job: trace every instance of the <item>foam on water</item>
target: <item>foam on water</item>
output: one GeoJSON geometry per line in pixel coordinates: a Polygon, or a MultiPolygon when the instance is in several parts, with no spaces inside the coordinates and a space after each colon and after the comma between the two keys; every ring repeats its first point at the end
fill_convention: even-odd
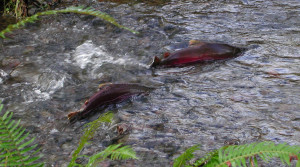
{"type": "Polygon", "coordinates": [[[66,74],[57,73],[56,71],[52,71],[51,69],[46,69],[39,77],[37,82],[36,85],[42,90],[40,91],[46,92],[50,94],[52,94],[56,91],[64,87],[64,83],[66,82],[67,78],[68,75],[66,74]]]}
{"type": "Polygon", "coordinates": [[[100,66],[104,63],[102,62],[108,62],[113,60],[113,57],[108,54],[103,46],[98,46],[98,47],[93,44],[92,41],[89,40],[77,47],[72,57],[73,62],[77,64],[81,69],[84,69],[88,67],[89,66],[93,67],[92,68],[96,66],[100,66]]]}
{"type": "MultiPolygon", "coordinates": [[[[132,56],[127,54],[123,55],[112,55],[109,51],[108,52],[104,46],[97,46],[90,40],[89,40],[84,43],[76,48],[73,55],[72,54],[71,62],[73,62],[78,65],[81,69],[85,69],[89,68],[94,69],[98,68],[104,64],[105,63],[107,63],[119,65],[138,65],[144,67],[148,67],[148,65],[141,63],[138,61],[132,58],[132,56]]],[[[64,60],[68,62],[70,60],[64,60]]]]}

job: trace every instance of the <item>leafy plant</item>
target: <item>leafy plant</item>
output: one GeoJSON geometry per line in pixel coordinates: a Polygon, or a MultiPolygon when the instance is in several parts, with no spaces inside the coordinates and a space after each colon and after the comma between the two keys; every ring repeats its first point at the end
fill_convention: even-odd
{"type": "Polygon", "coordinates": [[[258,166],[257,159],[259,156],[263,161],[268,162],[272,158],[279,158],[283,164],[291,165],[291,160],[294,159],[298,160],[296,166],[300,167],[300,162],[298,158],[300,157],[300,146],[290,146],[286,144],[276,144],[272,142],[261,142],[259,143],[254,143],[242,145],[237,145],[225,146],[215,151],[211,152],[207,154],[202,158],[198,160],[192,164],[188,164],[187,161],[191,160],[193,157],[192,153],[196,150],[197,145],[190,148],[180,156],[176,158],[174,162],[182,162],[180,163],[174,163],[173,167],[190,166],[194,166],[215,167],[223,167],[248,166],[258,166]]]}
{"type": "MultiPolygon", "coordinates": [[[[89,161],[87,165],[85,166],[94,166],[96,162],[100,162],[104,160],[110,156],[111,160],[137,159],[136,154],[133,150],[133,149],[128,146],[120,147],[123,144],[119,144],[115,145],[112,145],[105,149],[105,150],[93,155],[89,157],[89,161]]],[[[84,132],[83,136],[82,136],[78,147],[75,151],[72,156],[72,159],[68,166],[70,167],[77,166],[83,166],[79,164],[77,164],[75,160],[79,157],[80,157],[79,154],[84,147],[93,136],[100,126],[104,123],[110,123],[114,115],[110,112],[108,112],[101,116],[96,120],[92,122],[87,124],[84,130],[84,132]]]]}
{"type": "MultiPolygon", "coordinates": [[[[34,138],[28,138],[29,132],[25,133],[25,129],[20,124],[20,120],[18,121],[12,120],[13,112],[6,111],[3,116],[0,117],[0,166],[23,166],[21,167],[30,166],[42,166],[45,164],[36,162],[42,157],[37,153],[39,153],[39,149],[36,150],[37,144],[33,145],[34,138]]],[[[3,107],[2,103],[0,106],[0,114],[3,107]]]]}
{"type": "Polygon", "coordinates": [[[21,15],[26,16],[27,11],[26,9],[26,5],[24,1],[22,0],[4,0],[3,4],[0,4],[4,6],[3,13],[5,15],[12,15],[16,17],[17,18],[18,18],[22,17],[23,16],[21,15]]]}
{"type": "Polygon", "coordinates": [[[193,154],[195,151],[200,149],[200,145],[198,144],[196,145],[195,145],[189,148],[177,158],[174,161],[174,162],[173,166],[180,167],[185,164],[194,157],[194,154],[193,154]]]}
{"type": "MultiPolygon", "coordinates": [[[[44,166],[44,163],[40,163],[36,162],[42,157],[39,154],[40,149],[36,149],[38,144],[33,145],[34,138],[26,140],[29,136],[29,132],[25,133],[26,129],[20,126],[20,120],[18,121],[12,120],[13,112],[6,111],[0,118],[0,166],[6,166],[4,167],[12,166],[31,167],[44,166]]],[[[83,148],[94,135],[100,126],[104,123],[110,123],[114,116],[111,112],[107,112],[109,113],[104,114],[94,121],[85,125],[83,137],[82,135],[79,145],[72,155],[72,158],[68,166],[70,167],[79,166],[85,166],[89,167],[93,166],[97,163],[109,158],[113,160],[138,159],[135,152],[131,147],[127,146],[120,147],[122,144],[111,145],[104,150],[100,152],[89,157],[89,162],[85,165],[78,164],[74,161],[79,157],[85,156],[83,155],[79,155],[83,148]]],[[[0,108],[0,113],[2,112],[3,106],[1,103],[0,108]]]]}
{"type": "Polygon", "coordinates": [[[84,134],[82,136],[80,140],[79,146],[77,148],[74,152],[72,156],[72,157],[71,161],[68,166],[71,167],[77,165],[79,165],[74,161],[78,158],[79,154],[84,147],[87,142],[92,138],[99,127],[99,126],[105,122],[110,123],[113,117],[113,114],[110,112],[108,112],[101,116],[96,120],[92,122],[87,124],[84,130],[84,134]]]}
{"type": "Polygon", "coordinates": [[[75,13],[89,15],[95,16],[107,21],[116,26],[120,28],[125,29],[135,34],[138,34],[138,32],[126,27],[121,25],[113,18],[107,14],[103,13],[104,12],[97,11],[91,8],[90,7],[86,8],[82,6],[76,7],[75,7],[72,6],[65,9],[59,10],[52,10],[41,12],[38,13],[32,16],[26,18],[22,20],[15,24],[11,25],[10,25],[5,29],[0,32],[0,37],[5,38],[5,34],[11,32],[16,29],[18,29],[25,25],[25,24],[30,22],[32,23],[39,19],[38,18],[38,17],[44,15],[51,15],[61,13],[75,13]]]}
{"type": "Polygon", "coordinates": [[[216,161],[216,159],[218,156],[218,150],[216,150],[211,152],[210,152],[205,155],[199,159],[194,162],[193,165],[193,166],[197,166],[197,167],[202,165],[208,162],[216,161]]]}
{"type": "Polygon", "coordinates": [[[85,166],[90,167],[91,167],[95,165],[98,162],[100,162],[104,160],[110,156],[110,159],[115,160],[119,160],[134,159],[138,159],[135,152],[134,151],[131,147],[127,146],[119,147],[123,144],[121,142],[120,144],[112,145],[107,148],[103,151],[99,153],[95,154],[89,158],[89,161],[87,165],[85,166]]]}

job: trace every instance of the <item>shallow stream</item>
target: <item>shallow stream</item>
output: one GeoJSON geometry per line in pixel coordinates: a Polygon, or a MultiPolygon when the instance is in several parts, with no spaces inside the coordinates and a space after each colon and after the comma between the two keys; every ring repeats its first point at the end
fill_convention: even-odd
{"type": "Polygon", "coordinates": [[[14,112],[14,118],[22,120],[21,124],[29,130],[41,147],[48,166],[67,166],[73,151],[77,146],[82,132],[82,124],[97,118],[98,114],[87,120],[70,125],[66,116],[69,112],[78,110],[87,99],[96,92],[99,84],[108,82],[117,83],[136,83],[156,88],[147,96],[140,96],[106,109],[115,112],[114,123],[102,127],[93,139],[93,143],[84,149],[83,154],[90,155],[106,148],[109,144],[120,142],[132,146],[141,159],[136,161],[116,162],[104,161],[101,166],[142,166],[146,167],[161,166],[171,166],[173,159],[189,147],[198,143],[202,145],[202,150],[197,153],[202,156],[205,152],[222,147],[226,141],[237,141],[241,144],[259,141],[273,141],[277,143],[285,142],[291,145],[300,145],[300,2],[296,0],[205,1],[193,0],[172,0],[160,2],[146,3],[138,1],[122,3],[106,2],[86,2],[86,4],[111,15],[121,24],[140,32],[136,35],[116,27],[95,17],[75,14],[61,14],[57,16],[45,16],[38,22],[29,24],[23,29],[17,30],[6,39],[0,41],[0,98],[7,109],[14,112]],[[197,65],[181,68],[149,69],[149,65],[155,55],[160,57],[164,52],[174,50],[183,46],[192,38],[208,42],[217,42],[226,43],[234,46],[248,48],[242,56],[230,60],[202,65],[197,65]],[[130,127],[126,135],[118,138],[115,125],[122,125],[130,127]]]}

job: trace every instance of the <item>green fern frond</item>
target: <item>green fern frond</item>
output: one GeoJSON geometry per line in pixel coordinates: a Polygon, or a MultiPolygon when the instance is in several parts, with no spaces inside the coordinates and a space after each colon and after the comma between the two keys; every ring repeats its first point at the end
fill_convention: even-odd
{"type": "MultiPolygon", "coordinates": [[[[253,166],[258,166],[257,158],[259,158],[266,162],[273,158],[279,158],[283,164],[290,166],[292,158],[297,160],[296,167],[300,167],[300,146],[290,146],[286,144],[276,144],[272,142],[259,142],[261,143],[256,143],[241,145],[235,145],[225,146],[217,150],[211,152],[207,154],[191,165],[195,167],[201,166],[208,167],[222,167],[253,166]]],[[[187,161],[193,158],[193,152],[198,149],[197,145],[188,149],[181,155],[175,159],[173,166],[179,167],[183,166],[188,167],[192,167],[186,163],[187,161]]]]}
{"type": "Polygon", "coordinates": [[[101,116],[96,120],[92,122],[87,124],[84,129],[84,133],[80,140],[79,146],[77,148],[74,152],[72,156],[72,158],[68,166],[69,167],[78,166],[80,165],[75,162],[75,160],[78,158],[79,154],[84,147],[88,142],[88,140],[89,140],[93,137],[95,133],[101,125],[105,122],[109,123],[112,122],[114,115],[112,112],[107,112],[101,116]]]}
{"type": "Polygon", "coordinates": [[[174,162],[173,167],[180,167],[184,165],[186,165],[187,161],[191,160],[194,156],[193,154],[195,151],[200,149],[200,144],[196,144],[198,145],[195,145],[189,148],[182,154],[174,160],[174,162]]]}
{"type": "MultiPolygon", "coordinates": [[[[110,156],[111,159],[114,160],[136,159],[138,159],[135,152],[132,148],[128,146],[121,147],[120,148],[121,144],[116,144],[118,145],[112,145],[107,148],[103,151],[99,153],[92,155],[94,156],[89,157],[89,161],[87,165],[85,166],[94,166],[95,164],[96,163],[101,161],[105,159],[110,156]]],[[[103,123],[111,123],[114,116],[114,114],[110,112],[108,112],[99,117],[98,119],[92,122],[85,125],[84,133],[81,139],[80,143],[78,147],[75,151],[72,156],[72,159],[68,166],[70,167],[77,166],[83,166],[81,165],[76,163],[75,161],[79,156],[80,151],[81,151],[86,143],[93,137],[95,133],[98,129],[103,123]]]]}
{"type": "Polygon", "coordinates": [[[86,132],[86,135],[88,135],[92,137],[97,130],[97,128],[103,124],[104,123],[111,123],[114,116],[115,115],[111,112],[108,112],[106,113],[101,116],[96,120],[86,124],[85,127],[84,131],[86,132]],[[95,128],[96,126],[96,130],[95,128]]]}
{"type": "Polygon", "coordinates": [[[75,7],[72,6],[65,9],[59,10],[50,10],[48,11],[40,12],[32,16],[25,18],[27,19],[22,20],[15,24],[11,25],[10,25],[5,29],[0,32],[0,37],[5,38],[5,34],[11,32],[16,29],[18,29],[22,27],[27,23],[31,22],[32,23],[38,20],[38,17],[44,15],[51,15],[61,13],[74,13],[87,15],[91,15],[102,19],[120,28],[125,29],[135,34],[138,34],[138,32],[126,27],[121,25],[112,17],[107,14],[103,13],[104,12],[97,11],[91,8],[86,8],[82,6],[76,7],[75,7]]]}
{"type": "Polygon", "coordinates": [[[130,146],[126,146],[120,147],[122,144],[121,142],[120,144],[112,145],[107,148],[103,151],[103,157],[105,157],[112,156],[109,158],[113,160],[117,160],[134,159],[138,159],[135,152],[130,146]]]}
{"type": "MultiPolygon", "coordinates": [[[[34,138],[30,139],[26,141],[29,135],[29,133],[24,134],[25,130],[26,129],[22,127],[18,124],[20,124],[20,120],[16,122],[16,121],[12,120],[13,113],[8,111],[7,110],[1,118],[0,116],[0,166],[7,166],[5,167],[12,166],[42,166],[45,164],[41,163],[37,163],[36,161],[40,159],[42,155],[35,155],[38,154],[39,150],[33,152],[37,147],[37,145],[32,145],[34,138]]],[[[1,103],[0,108],[0,114],[3,108],[3,105],[1,103]]]]}
{"type": "MultiPolygon", "coordinates": [[[[218,167],[239,166],[246,166],[251,163],[255,166],[258,166],[257,159],[259,156],[263,161],[268,162],[272,158],[280,158],[281,162],[290,166],[290,158],[294,156],[298,158],[300,157],[300,146],[291,146],[284,144],[280,144],[276,145],[272,142],[259,142],[261,143],[256,143],[241,145],[225,146],[221,148],[216,151],[209,153],[203,158],[201,158],[199,162],[197,161],[192,165],[197,166],[203,164],[203,160],[202,162],[201,159],[206,159],[207,156],[211,159],[204,161],[206,162],[205,167],[218,167]]],[[[300,163],[298,159],[297,167],[300,167],[300,163]]]]}
{"type": "Polygon", "coordinates": [[[94,155],[89,158],[89,163],[88,161],[87,167],[91,167],[95,165],[95,163],[99,162],[105,159],[109,156],[110,156],[110,159],[115,160],[119,160],[134,159],[138,159],[135,152],[130,146],[126,146],[120,147],[122,144],[121,142],[120,144],[112,145],[108,147],[103,151],[94,155]]]}
{"type": "Polygon", "coordinates": [[[208,162],[213,162],[218,160],[218,150],[216,150],[208,153],[203,157],[195,161],[193,164],[194,167],[198,167],[199,166],[207,163],[208,162]]]}
{"type": "Polygon", "coordinates": [[[262,142],[260,143],[255,143],[243,145],[233,146],[229,146],[226,148],[224,147],[220,149],[218,154],[219,156],[218,163],[216,163],[212,166],[218,167],[225,166],[227,167],[229,163],[233,166],[246,166],[247,163],[249,159],[254,158],[254,162],[257,166],[256,157],[260,157],[263,161],[267,162],[272,158],[276,158],[274,157],[280,158],[281,162],[290,166],[290,158],[291,156],[295,156],[300,157],[300,146],[290,146],[286,144],[280,144],[276,145],[272,142],[262,142]]]}

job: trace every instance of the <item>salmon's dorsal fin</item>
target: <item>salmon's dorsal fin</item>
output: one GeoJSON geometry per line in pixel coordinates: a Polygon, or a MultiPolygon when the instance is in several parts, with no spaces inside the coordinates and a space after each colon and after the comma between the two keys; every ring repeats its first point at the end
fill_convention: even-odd
{"type": "Polygon", "coordinates": [[[155,67],[160,64],[161,60],[156,56],[155,56],[151,65],[149,66],[151,67],[155,67]]]}
{"type": "Polygon", "coordinates": [[[197,40],[190,40],[189,43],[189,47],[194,46],[200,46],[206,44],[204,42],[197,40]]]}
{"type": "Polygon", "coordinates": [[[98,89],[100,90],[104,88],[105,86],[113,84],[109,82],[107,83],[105,83],[99,84],[98,89]]]}
{"type": "Polygon", "coordinates": [[[163,56],[165,58],[169,57],[170,56],[170,52],[165,52],[163,56]]]}

